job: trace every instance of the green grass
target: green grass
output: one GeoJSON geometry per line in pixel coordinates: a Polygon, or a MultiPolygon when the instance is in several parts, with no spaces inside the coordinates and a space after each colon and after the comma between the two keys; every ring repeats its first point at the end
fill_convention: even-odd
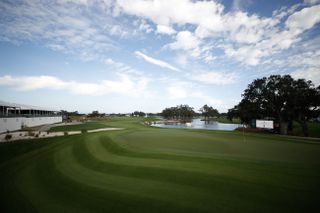
{"type": "MultiPolygon", "coordinates": [[[[314,122],[310,122],[308,123],[309,133],[309,137],[313,137],[320,138],[320,123],[314,122]]],[[[240,124],[241,122],[242,121],[238,118],[234,118],[231,122],[227,117],[222,116],[222,117],[211,119],[213,120],[222,123],[229,123],[240,124]]],[[[293,123],[293,128],[292,135],[297,136],[304,136],[302,129],[300,124],[296,122],[293,123]]]]}
{"type": "MultiPolygon", "coordinates": [[[[308,124],[309,132],[309,136],[311,137],[315,137],[320,138],[320,123],[314,122],[309,122],[308,124]]],[[[296,122],[294,122],[293,125],[293,130],[292,134],[298,136],[304,136],[302,129],[300,124],[296,122]]]]}
{"type": "Polygon", "coordinates": [[[240,118],[233,118],[231,122],[227,117],[223,116],[218,118],[213,118],[212,120],[222,123],[228,123],[241,124],[241,122],[240,118]]]}
{"type": "Polygon", "coordinates": [[[320,200],[319,192],[320,164],[320,141],[306,140],[270,135],[235,132],[173,129],[162,129],[144,126],[139,118],[115,118],[108,121],[101,121],[102,125],[127,128],[122,131],[105,132],[29,141],[14,143],[0,144],[0,179],[1,183],[0,212],[6,212],[259,212],[318,212],[320,200]]]}
{"type": "Polygon", "coordinates": [[[71,125],[57,126],[50,129],[50,131],[56,132],[63,131],[74,131],[89,130],[102,128],[106,128],[109,127],[109,126],[103,123],[95,122],[88,122],[81,124],[71,125]]]}

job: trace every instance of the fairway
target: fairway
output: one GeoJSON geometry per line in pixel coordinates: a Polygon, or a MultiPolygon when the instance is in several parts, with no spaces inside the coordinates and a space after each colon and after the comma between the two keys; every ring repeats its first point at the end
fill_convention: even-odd
{"type": "Polygon", "coordinates": [[[93,126],[101,126],[125,128],[126,130],[95,133],[1,144],[0,149],[1,212],[319,212],[320,194],[320,141],[298,139],[273,135],[220,131],[173,129],[162,129],[143,125],[143,119],[135,118],[114,118],[110,120],[95,122],[93,126]]]}

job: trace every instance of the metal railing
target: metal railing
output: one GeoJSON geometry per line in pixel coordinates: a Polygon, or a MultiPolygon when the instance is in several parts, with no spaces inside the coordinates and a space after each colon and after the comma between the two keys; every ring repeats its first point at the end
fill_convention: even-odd
{"type": "Polygon", "coordinates": [[[0,118],[8,118],[23,117],[31,118],[34,117],[60,117],[63,115],[59,114],[45,115],[38,115],[22,114],[1,114],[0,112],[0,118]]]}

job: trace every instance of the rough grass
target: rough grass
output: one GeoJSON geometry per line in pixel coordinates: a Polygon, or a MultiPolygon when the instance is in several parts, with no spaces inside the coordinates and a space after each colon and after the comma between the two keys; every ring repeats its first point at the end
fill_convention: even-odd
{"type": "Polygon", "coordinates": [[[220,116],[222,117],[212,119],[212,120],[222,123],[228,123],[241,124],[241,120],[238,118],[233,118],[231,122],[226,116],[220,116]]]}
{"type": "MultiPolygon", "coordinates": [[[[320,138],[320,123],[318,122],[309,122],[308,124],[309,132],[309,136],[311,137],[315,137],[320,138]]],[[[292,134],[298,136],[304,136],[302,129],[300,124],[296,122],[294,122],[293,126],[293,130],[292,134]]]]}
{"type": "Polygon", "coordinates": [[[125,127],[125,131],[105,132],[37,140],[20,143],[0,144],[1,161],[0,166],[1,195],[0,207],[1,212],[161,212],[312,212],[317,212],[319,203],[320,153],[320,141],[302,140],[278,136],[246,133],[217,131],[166,129],[153,128],[142,125],[142,119],[115,118],[103,124],[113,127],[125,127]]]}
{"type": "MultiPolygon", "coordinates": [[[[320,123],[318,122],[309,122],[308,124],[309,132],[309,136],[311,137],[315,137],[320,138],[320,123]]],[[[241,124],[241,120],[239,118],[235,118],[231,121],[224,116],[221,117],[212,119],[213,120],[222,123],[230,123],[241,124]]],[[[296,122],[293,123],[293,128],[292,135],[297,136],[304,136],[302,129],[300,124],[296,122]]]]}

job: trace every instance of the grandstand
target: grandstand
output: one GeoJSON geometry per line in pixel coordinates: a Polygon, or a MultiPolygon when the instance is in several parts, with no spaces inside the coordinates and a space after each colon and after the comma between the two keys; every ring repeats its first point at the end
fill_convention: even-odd
{"type": "Polygon", "coordinates": [[[26,127],[31,127],[62,122],[62,117],[61,112],[53,109],[46,108],[20,104],[4,102],[5,101],[0,101],[0,133],[10,131],[14,131],[22,129],[26,127]]]}

